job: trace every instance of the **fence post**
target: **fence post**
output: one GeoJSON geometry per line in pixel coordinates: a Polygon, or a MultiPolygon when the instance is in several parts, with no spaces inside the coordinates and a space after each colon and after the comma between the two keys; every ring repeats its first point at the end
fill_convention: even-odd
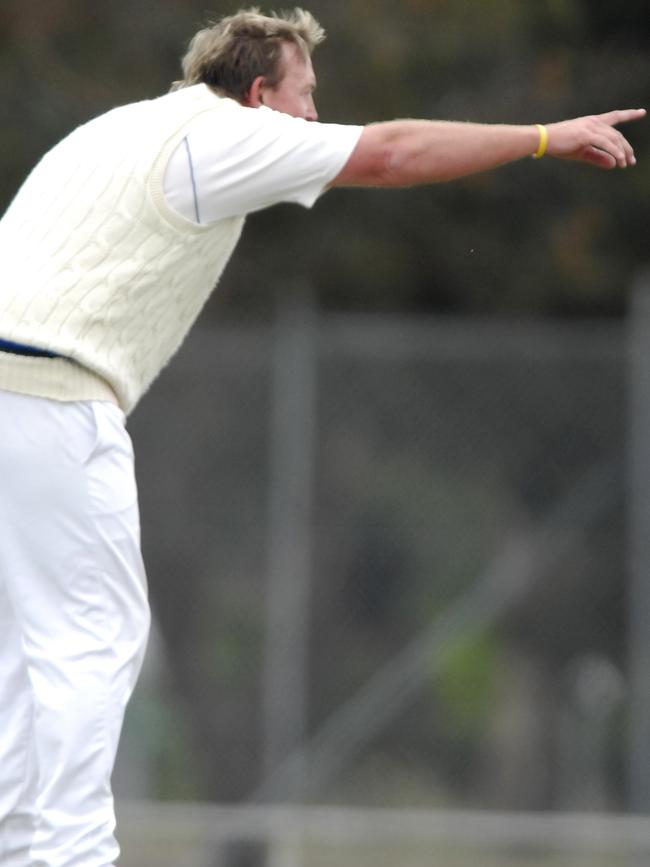
{"type": "Polygon", "coordinates": [[[650,272],[645,272],[635,281],[632,294],[628,338],[629,413],[627,482],[628,528],[627,546],[629,576],[628,591],[629,690],[628,775],[628,807],[632,812],[650,813],[650,272]]]}
{"type": "MultiPolygon", "coordinates": [[[[302,743],[306,726],[307,658],[311,573],[311,512],[313,465],[316,315],[309,295],[303,292],[289,296],[281,302],[277,316],[273,357],[272,384],[269,525],[268,536],[268,571],[266,593],[266,640],[264,665],[264,773],[267,777],[302,743]]],[[[302,787],[302,769],[291,782],[289,795],[299,798],[302,787]]]]}

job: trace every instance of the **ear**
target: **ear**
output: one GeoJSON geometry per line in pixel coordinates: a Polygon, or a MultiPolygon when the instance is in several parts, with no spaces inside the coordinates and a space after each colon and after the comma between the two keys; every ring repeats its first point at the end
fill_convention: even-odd
{"type": "Polygon", "coordinates": [[[265,80],[263,76],[257,76],[244,96],[242,103],[244,106],[257,108],[264,104],[264,99],[263,92],[265,88],[265,80]]]}

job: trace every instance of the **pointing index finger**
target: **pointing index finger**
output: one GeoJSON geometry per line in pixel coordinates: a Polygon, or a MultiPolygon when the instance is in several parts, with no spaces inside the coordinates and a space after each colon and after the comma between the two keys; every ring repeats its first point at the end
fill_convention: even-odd
{"type": "Polygon", "coordinates": [[[599,116],[601,120],[610,125],[615,125],[641,119],[646,116],[646,111],[645,107],[640,109],[631,109],[610,111],[599,116]]]}

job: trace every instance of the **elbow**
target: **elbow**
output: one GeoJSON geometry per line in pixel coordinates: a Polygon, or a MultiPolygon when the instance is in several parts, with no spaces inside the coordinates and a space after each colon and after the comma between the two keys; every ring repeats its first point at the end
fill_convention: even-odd
{"type": "Polygon", "coordinates": [[[408,169],[408,162],[402,148],[398,147],[396,143],[388,141],[381,149],[377,159],[376,170],[378,182],[381,186],[390,187],[404,187],[410,185],[408,169]]]}
{"type": "Polygon", "coordinates": [[[409,149],[394,129],[392,124],[377,124],[366,127],[356,148],[334,185],[347,186],[403,187],[409,186],[416,182],[411,170],[412,161],[409,149]]]}
{"type": "Polygon", "coordinates": [[[380,144],[364,162],[363,169],[359,176],[359,180],[363,185],[368,186],[387,188],[396,188],[412,186],[413,182],[408,166],[409,166],[408,158],[404,151],[394,143],[389,142],[380,144]]]}

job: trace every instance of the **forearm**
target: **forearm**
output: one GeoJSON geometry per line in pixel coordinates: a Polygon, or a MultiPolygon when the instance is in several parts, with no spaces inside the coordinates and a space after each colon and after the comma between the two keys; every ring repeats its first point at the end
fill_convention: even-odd
{"type": "Polygon", "coordinates": [[[377,136],[385,152],[380,162],[383,186],[407,186],[445,181],[494,168],[533,154],[537,149],[539,142],[539,130],[534,126],[497,125],[440,121],[414,121],[406,120],[368,126],[368,136],[377,136]]]}

